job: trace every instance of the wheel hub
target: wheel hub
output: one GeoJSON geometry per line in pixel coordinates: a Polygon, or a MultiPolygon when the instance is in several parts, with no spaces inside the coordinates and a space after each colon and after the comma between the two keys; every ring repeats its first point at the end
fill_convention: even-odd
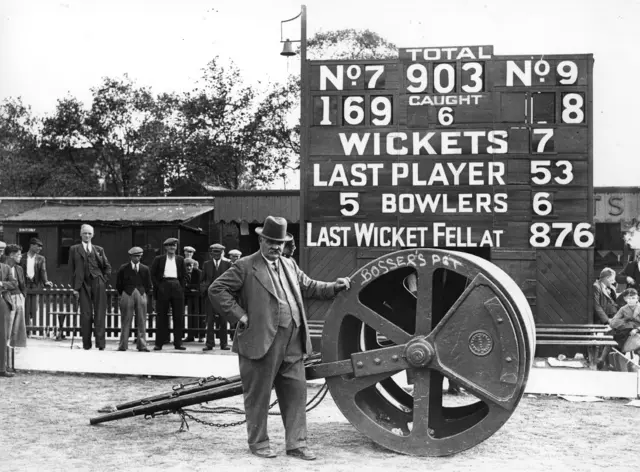
{"type": "Polygon", "coordinates": [[[433,358],[435,352],[432,346],[428,343],[424,337],[420,337],[414,339],[408,343],[404,353],[408,363],[413,367],[418,368],[427,366],[433,358]]]}

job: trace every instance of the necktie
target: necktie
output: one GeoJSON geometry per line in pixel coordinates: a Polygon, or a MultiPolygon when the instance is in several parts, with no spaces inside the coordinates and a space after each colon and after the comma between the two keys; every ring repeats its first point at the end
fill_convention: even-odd
{"type": "Polygon", "coordinates": [[[134,266],[134,270],[135,270],[137,274],[138,270],[138,264],[135,264],[134,266]]]}
{"type": "Polygon", "coordinates": [[[86,250],[87,254],[90,254],[91,253],[91,249],[89,245],[90,244],[85,244],[85,252],[86,250]]]}

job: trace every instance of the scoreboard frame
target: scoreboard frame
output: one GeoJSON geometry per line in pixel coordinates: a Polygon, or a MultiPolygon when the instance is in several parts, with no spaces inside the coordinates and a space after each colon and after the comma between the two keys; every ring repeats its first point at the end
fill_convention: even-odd
{"type": "MultiPolygon", "coordinates": [[[[547,269],[559,279],[559,267],[576,271],[580,280],[572,289],[576,298],[585,295],[584,315],[562,318],[568,313],[538,314],[535,320],[585,323],[592,319],[592,302],[589,290],[593,279],[593,58],[592,54],[493,56],[493,46],[461,46],[452,48],[401,48],[398,60],[302,60],[300,204],[300,266],[313,278],[328,280],[356,270],[372,258],[406,247],[443,247],[465,250],[463,240],[485,241],[489,230],[504,229],[502,244],[490,241],[490,260],[506,270],[524,290],[535,314],[541,290],[536,287],[547,269]],[[427,222],[433,235],[435,224],[465,221],[470,225],[451,232],[444,245],[414,238],[411,245],[397,246],[361,244],[366,239],[353,240],[354,228],[337,224],[346,220],[352,223],[387,223],[387,227],[414,227],[427,222]],[[505,181],[483,185],[442,184],[442,172],[429,168],[441,162],[449,180],[456,172],[470,183],[473,175],[489,179],[489,168],[477,171],[477,163],[495,162],[505,181]],[[461,71],[469,63],[482,64],[482,89],[464,92],[461,71]],[[439,94],[434,93],[435,69],[441,76],[454,74],[454,90],[439,94]],[[437,196],[440,202],[458,199],[457,215],[446,215],[444,204],[441,211],[428,211],[437,196]],[[407,61],[407,51],[444,56],[447,60],[407,61]],[[465,107],[467,122],[448,122],[446,108],[461,111],[465,107]],[[368,80],[370,85],[382,65],[384,87],[373,88],[360,87],[368,80]],[[397,184],[406,167],[410,167],[412,182],[422,186],[397,184]],[[312,253],[324,247],[331,248],[331,258],[325,250],[320,269],[312,253]],[[493,195],[491,216],[479,214],[479,209],[487,209],[486,193],[493,195]],[[467,195],[480,199],[476,212],[468,212],[467,195]],[[316,224],[327,227],[323,246],[315,233],[316,224]],[[386,100],[391,95],[392,123],[386,123],[386,100]],[[509,101],[523,97],[525,112],[522,122],[512,119],[520,116],[522,104],[509,101]],[[544,141],[548,135],[554,137],[552,152],[546,152],[544,141]],[[420,93],[410,93],[409,85],[422,86],[427,85],[420,93]],[[502,68],[512,67],[511,78],[500,76],[502,68]],[[496,201],[496,195],[505,195],[507,210],[496,201]],[[572,64],[576,66],[574,83],[561,84],[560,80],[572,80],[572,64]],[[414,65],[419,74],[408,78],[408,68],[414,65]],[[523,227],[527,229],[529,244],[523,244],[523,227]],[[527,147],[518,148],[525,133],[528,140],[527,147]],[[573,258],[580,250],[580,255],[565,266],[562,258],[573,258]],[[409,108],[418,109],[412,124],[409,108]],[[426,191],[437,191],[436,196],[418,195],[426,191]],[[347,106],[352,111],[349,118],[342,112],[347,106]],[[562,122],[579,118],[583,115],[580,123],[562,122]],[[461,60],[451,58],[453,54],[466,56],[461,60]],[[409,211],[421,204],[422,212],[409,211]],[[435,185],[424,176],[435,176],[435,185]],[[367,210],[359,215],[356,205],[367,210]],[[400,193],[405,189],[416,197],[400,193]],[[415,142],[422,143],[417,153],[415,142]],[[368,197],[359,202],[360,194],[368,197]]],[[[310,317],[322,317],[326,304],[311,302],[310,317]]],[[[436,88],[447,91],[451,83],[444,87],[441,79],[436,88]]]]}

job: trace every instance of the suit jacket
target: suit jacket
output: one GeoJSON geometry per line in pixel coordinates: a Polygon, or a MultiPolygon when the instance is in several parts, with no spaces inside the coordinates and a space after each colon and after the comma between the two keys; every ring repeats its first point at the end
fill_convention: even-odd
{"type": "MultiPolygon", "coordinates": [[[[157,291],[164,275],[164,272],[167,259],[167,254],[160,256],[156,256],[153,261],[150,270],[154,293],[157,299],[157,291]]],[[[176,255],[177,278],[183,289],[185,288],[185,278],[186,270],[184,266],[184,259],[181,255],[176,255]]]]}
{"type": "Polygon", "coordinates": [[[137,274],[133,268],[131,262],[124,264],[118,269],[116,281],[116,289],[121,296],[124,291],[130,296],[137,287],[142,294],[152,294],[152,284],[149,267],[139,262],[139,270],[137,274]]]}
{"type": "MultiPolygon", "coordinates": [[[[210,285],[208,292],[208,296],[214,308],[229,320],[238,321],[245,315],[249,318],[246,326],[239,325],[233,340],[233,351],[251,359],[260,359],[265,355],[275,339],[278,328],[278,304],[275,287],[269,274],[269,270],[263,257],[259,251],[250,256],[240,259],[210,285]]],[[[306,315],[304,308],[303,295],[307,298],[330,299],[335,296],[335,284],[310,279],[297,265],[295,260],[280,257],[281,265],[292,289],[301,315],[304,344],[303,349],[308,355],[312,350],[306,315]]]]}
{"type": "Polygon", "coordinates": [[[231,261],[225,258],[221,258],[217,271],[214,263],[212,259],[206,261],[203,265],[202,274],[201,289],[202,293],[206,294],[209,287],[216,279],[232,266],[231,261]]]}
{"type": "MultiPolygon", "coordinates": [[[[39,288],[48,282],[48,277],[46,267],[46,261],[45,257],[37,253],[35,256],[34,272],[34,276],[33,280],[39,288]]],[[[23,270],[26,280],[27,276],[27,262],[28,254],[23,254],[20,264],[23,270]]]]}
{"type": "MultiPolygon", "coordinates": [[[[14,265],[16,275],[15,278],[17,282],[17,287],[9,292],[12,295],[25,294],[26,292],[25,276],[20,265],[14,265]]],[[[11,271],[10,267],[7,263],[7,265],[11,271]]]]}
{"type": "Polygon", "coordinates": [[[18,288],[18,282],[11,274],[9,266],[3,263],[0,263],[0,282],[2,282],[2,286],[0,286],[0,296],[4,299],[10,311],[14,308],[10,297],[10,292],[18,288]]]}
{"type": "MultiPolygon", "coordinates": [[[[75,291],[80,289],[85,281],[85,275],[88,274],[88,270],[86,266],[87,262],[87,254],[82,243],[70,246],[69,255],[69,264],[71,271],[71,285],[75,291]]],[[[101,270],[104,282],[107,283],[111,273],[111,266],[102,247],[92,244],[92,249],[95,253],[98,266],[101,270]]]]}
{"type": "Polygon", "coordinates": [[[640,270],[636,261],[629,261],[624,267],[618,274],[616,277],[616,282],[626,284],[628,288],[635,288],[636,290],[640,290],[640,270]],[[626,277],[631,277],[635,280],[634,284],[628,284],[627,285],[626,277]]]}
{"type": "Polygon", "coordinates": [[[614,290],[608,288],[604,288],[598,280],[593,285],[594,307],[594,321],[597,322],[599,321],[605,324],[608,324],[610,318],[614,316],[618,310],[618,306],[616,302],[617,295],[614,290]]]}
{"type": "Polygon", "coordinates": [[[192,271],[190,280],[188,284],[186,282],[186,270],[185,273],[185,290],[188,292],[195,292],[200,293],[201,287],[202,276],[203,274],[201,270],[194,268],[192,271]]]}

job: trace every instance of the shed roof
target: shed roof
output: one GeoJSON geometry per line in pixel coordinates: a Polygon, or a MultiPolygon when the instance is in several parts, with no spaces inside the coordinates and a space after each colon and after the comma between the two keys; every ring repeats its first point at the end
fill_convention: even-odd
{"type": "Polygon", "coordinates": [[[263,223],[268,215],[284,217],[288,221],[292,223],[297,223],[300,219],[300,200],[299,191],[293,192],[243,194],[234,194],[230,192],[226,194],[217,193],[215,197],[215,212],[214,217],[217,222],[221,221],[230,222],[240,222],[245,221],[249,223],[263,223]]]}
{"type": "Polygon", "coordinates": [[[214,206],[208,205],[106,205],[102,206],[46,206],[26,211],[20,214],[6,218],[4,223],[17,222],[74,221],[88,221],[117,222],[124,221],[139,222],[185,222],[213,210],[214,206]]]}

